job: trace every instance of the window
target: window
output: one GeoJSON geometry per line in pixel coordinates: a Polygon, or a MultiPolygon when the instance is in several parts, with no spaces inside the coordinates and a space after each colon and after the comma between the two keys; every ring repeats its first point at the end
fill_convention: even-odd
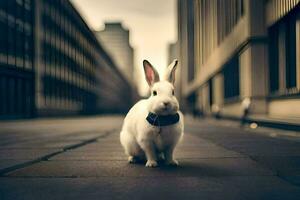
{"type": "Polygon", "coordinates": [[[212,79],[210,79],[208,83],[209,85],[209,102],[210,108],[213,104],[214,102],[213,90],[213,86],[214,87],[212,79]]]}
{"type": "Polygon", "coordinates": [[[232,99],[230,98],[238,97],[240,92],[238,91],[240,90],[239,85],[239,61],[238,56],[236,56],[230,60],[227,64],[226,63],[223,70],[224,80],[224,98],[227,99],[232,99]]]}
{"type": "Polygon", "coordinates": [[[188,13],[187,28],[188,34],[187,38],[188,58],[188,82],[193,81],[194,77],[194,38],[194,1],[190,0],[188,2],[187,0],[188,13]]]}
{"type": "Polygon", "coordinates": [[[5,2],[0,1],[0,36],[0,65],[4,65],[4,67],[7,63],[7,14],[6,10],[7,10],[5,3],[5,2]]]}
{"type": "Polygon", "coordinates": [[[296,16],[294,13],[294,16],[291,16],[291,20],[288,20],[286,23],[286,39],[285,45],[286,51],[286,87],[288,88],[292,88],[296,87],[296,16]]]}
{"type": "Polygon", "coordinates": [[[297,33],[296,29],[297,23],[297,11],[299,11],[299,7],[289,13],[289,14],[269,28],[269,86],[269,90],[272,95],[277,94],[282,95],[287,94],[294,93],[297,86],[297,58],[296,54],[297,50],[297,33]]]}
{"type": "Polygon", "coordinates": [[[276,26],[274,27],[272,27],[269,31],[269,66],[270,92],[274,92],[278,90],[279,88],[279,62],[278,43],[278,36],[279,38],[278,27],[276,26]]]}
{"type": "Polygon", "coordinates": [[[7,38],[8,45],[7,43],[8,51],[8,64],[14,67],[16,63],[15,62],[15,58],[16,54],[15,49],[15,30],[16,32],[15,25],[15,2],[13,1],[9,1],[8,4],[8,10],[7,8],[8,14],[8,27],[7,32],[8,40],[7,38]]]}

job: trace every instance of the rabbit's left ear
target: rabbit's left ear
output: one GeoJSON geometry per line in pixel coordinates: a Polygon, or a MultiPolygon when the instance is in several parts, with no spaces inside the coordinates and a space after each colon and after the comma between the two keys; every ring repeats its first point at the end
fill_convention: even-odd
{"type": "Polygon", "coordinates": [[[176,58],[167,68],[166,78],[170,83],[174,84],[175,82],[175,72],[177,67],[178,61],[176,58]]]}
{"type": "Polygon", "coordinates": [[[154,83],[159,81],[160,80],[159,75],[158,73],[150,63],[149,61],[145,60],[143,62],[144,69],[146,80],[147,81],[149,86],[152,87],[154,83]]]}

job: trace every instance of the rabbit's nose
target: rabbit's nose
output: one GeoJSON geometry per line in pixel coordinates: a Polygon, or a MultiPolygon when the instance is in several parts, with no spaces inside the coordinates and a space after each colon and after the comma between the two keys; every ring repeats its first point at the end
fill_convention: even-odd
{"type": "Polygon", "coordinates": [[[163,102],[163,105],[166,107],[171,103],[169,102],[163,102]]]}

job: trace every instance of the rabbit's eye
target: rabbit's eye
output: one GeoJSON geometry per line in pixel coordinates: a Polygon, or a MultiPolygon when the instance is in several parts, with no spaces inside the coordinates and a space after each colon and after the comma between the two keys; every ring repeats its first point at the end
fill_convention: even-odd
{"type": "Polygon", "coordinates": [[[157,95],[157,91],[154,90],[153,92],[153,96],[156,96],[157,95]]]}
{"type": "Polygon", "coordinates": [[[172,91],[172,95],[174,95],[175,94],[173,89],[172,91]]]}

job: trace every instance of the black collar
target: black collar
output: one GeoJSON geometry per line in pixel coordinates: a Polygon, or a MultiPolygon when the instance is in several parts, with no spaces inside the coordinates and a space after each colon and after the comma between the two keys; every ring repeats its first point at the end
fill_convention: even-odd
{"type": "Polygon", "coordinates": [[[170,115],[158,115],[154,113],[149,112],[149,113],[146,119],[151,125],[156,126],[166,126],[170,125],[175,124],[178,122],[180,117],[178,113],[170,115]]]}

